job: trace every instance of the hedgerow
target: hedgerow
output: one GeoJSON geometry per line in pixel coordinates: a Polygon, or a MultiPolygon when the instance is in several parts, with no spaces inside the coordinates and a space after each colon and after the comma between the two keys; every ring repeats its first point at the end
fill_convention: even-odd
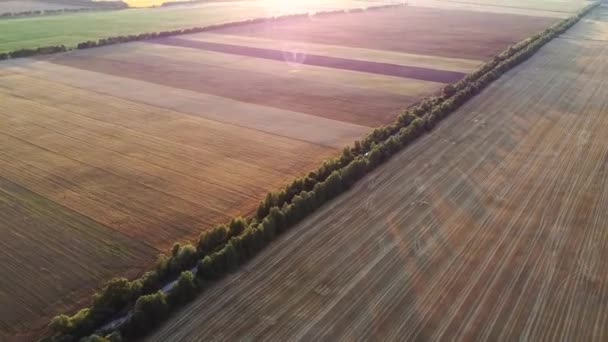
{"type": "MultiPolygon", "coordinates": [[[[123,2],[112,2],[114,6],[93,7],[79,8],[50,9],[42,10],[35,10],[16,12],[8,12],[0,13],[0,19],[35,16],[52,15],[74,13],[78,13],[100,11],[104,11],[124,9],[128,8],[127,4],[123,2]]],[[[106,1],[103,1],[102,3],[106,3],[106,1]]],[[[109,3],[111,1],[107,1],[109,3]]]]}
{"type": "Polygon", "coordinates": [[[457,83],[445,86],[441,95],[428,98],[401,114],[393,124],[375,129],[363,139],[344,149],[339,157],[325,161],[319,168],[296,180],[282,189],[268,194],[260,204],[254,216],[250,218],[236,218],[226,225],[220,225],[202,233],[195,247],[190,245],[175,245],[170,255],[161,257],[154,270],[131,282],[123,278],[113,280],[96,296],[90,308],[84,309],[70,317],[61,315],[54,318],[49,326],[56,334],[48,340],[75,341],[92,333],[103,324],[122,313],[126,314],[129,308],[134,305],[133,313],[120,328],[120,332],[127,338],[139,337],[149,332],[173,310],[178,308],[203,290],[209,284],[249,260],[279,235],[299,222],[324,204],[351,188],[356,182],[425,133],[433,129],[436,124],[509,70],[527,59],[553,38],[564,32],[598,4],[593,3],[574,16],[559,23],[536,35],[514,45],[457,83]],[[178,284],[166,294],[159,290],[163,285],[179,276],[178,284]],[[196,274],[182,272],[194,269],[196,274]]]}

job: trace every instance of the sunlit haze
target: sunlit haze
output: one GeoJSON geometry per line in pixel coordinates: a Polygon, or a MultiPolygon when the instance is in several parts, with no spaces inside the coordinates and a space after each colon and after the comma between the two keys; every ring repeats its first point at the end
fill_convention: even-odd
{"type": "MultiPolygon", "coordinates": [[[[328,1],[316,0],[299,0],[295,1],[273,0],[261,0],[257,2],[261,6],[267,7],[269,9],[275,10],[279,11],[301,6],[306,5],[320,5],[328,1]]],[[[173,2],[170,0],[124,0],[130,7],[147,7],[160,6],[164,3],[173,2]]],[[[213,1],[219,3],[224,1],[213,1]]],[[[236,1],[225,1],[233,3],[236,1]]]]}

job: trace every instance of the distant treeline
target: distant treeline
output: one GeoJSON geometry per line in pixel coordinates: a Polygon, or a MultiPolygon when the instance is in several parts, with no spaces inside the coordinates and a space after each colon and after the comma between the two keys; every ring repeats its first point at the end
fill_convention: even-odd
{"type": "Polygon", "coordinates": [[[201,3],[207,3],[211,1],[205,0],[182,0],[180,1],[171,1],[162,3],[161,7],[166,7],[180,5],[196,4],[201,3]]]}
{"type": "Polygon", "coordinates": [[[0,13],[0,19],[3,18],[24,17],[29,16],[54,15],[58,14],[87,12],[96,11],[125,9],[129,7],[125,2],[121,1],[84,1],[82,2],[75,2],[76,5],[83,4],[88,7],[76,8],[53,9],[35,10],[16,12],[10,12],[0,13]]]}
{"type": "Polygon", "coordinates": [[[17,50],[7,53],[0,53],[0,60],[5,60],[11,58],[31,57],[32,56],[50,54],[62,52],[66,52],[68,49],[63,45],[58,46],[54,46],[44,47],[33,49],[23,49],[17,50]]]}
{"type": "Polygon", "coordinates": [[[113,8],[120,7],[125,8],[129,6],[122,0],[111,0],[113,1],[105,0],[52,0],[53,3],[57,3],[65,5],[73,6],[77,6],[97,8],[113,8]]]}
{"type": "MultiPolygon", "coordinates": [[[[224,0],[186,0],[170,1],[170,0],[161,4],[161,7],[167,7],[179,5],[188,5],[192,4],[209,3],[217,2],[222,1],[226,1],[224,0]]],[[[238,1],[236,0],[231,0],[233,1],[238,1]]],[[[226,0],[229,1],[231,1],[230,0],[226,0]]]]}
{"type": "Polygon", "coordinates": [[[0,18],[26,17],[31,16],[54,15],[58,14],[73,13],[77,13],[99,11],[103,11],[123,9],[123,7],[109,8],[102,7],[104,8],[76,8],[56,9],[36,10],[17,12],[10,12],[0,13],[0,18]]]}
{"type": "Polygon", "coordinates": [[[123,338],[131,339],[143,336],[155,328],[175,310],[192,299],[211,283],[251,259],[278,236],[326,203],[351,188],[355,183],[419,137],[434,128],[436,124],[509,70],[527,59],[548,42],[572,26],[598,4],[592,4],[576,15],[557,24],[546,30],[512,46],[476,71],[457,83],[446,86],[440,95],[428,98],[398,116],[394,123],[374,130],[362,140],[344,149],[339,157],[325,161],[320,167],[282,189],[268,194],[258,207],[254,216],[249,218],[235,218],[227,224],[218,226],[202,233],[195,245],[175,245],[169,255],[161,256],[157,261],[155,269],[146,273],[140,278],[130,282],[123,278],[115,279],[94,296],[92,305],[72,316],[61,315],[54,318],[49,325],[55,334],[46,341],[77,341],[86,336],[85,341],[119,341],[123,338]],[[132,313],[118,329],[106,337],[90,336],[97,329],[114,319],[125,316],[128,312],[132,313]],[[161,290],[162,286],[177,278],[176,286],[166,294],[161,290]]]}

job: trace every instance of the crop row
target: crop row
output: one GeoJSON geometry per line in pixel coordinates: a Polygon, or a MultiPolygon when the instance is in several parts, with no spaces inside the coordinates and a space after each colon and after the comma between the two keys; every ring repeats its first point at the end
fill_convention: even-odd
{"type": "MultiPolygon", "coordinates": [[[[196,246],[176,244],[169,255],[160,257],[154,270],[131,282],[123,278],[114,279],[96,295],[90,308],[83,309],[73,316],[60,315],[51,320],[50,327],[56,334],[48,340],[72,341],[88,335],[107,322],[131,313],[120,328],[120,334],[129,338],[143,336],[168,316],[171,311],[186,303],[211,283],[249,260],[280,234],[332,199],[351,188],[353,184],[426,132],[431,130],[437,123],[506,72],[527,59],[549,41],[576,23],[580,18],[597,5],[593,3],[576,15],[511,47],[456,84],[446,86],[441,96],[431,97],[402,113],[394,123],[374,130],[361,141],[356,141],[352,147],[346,147],[338,158],[326,161],[316,170],[303,177],[295,180],[285,188],[268,194],[260,204],[254,217],[233,219],[229,224],[218,226],[201,234],[196,246]],[[161,290],[162,286],[177,278],[177,284],[167,293],[161,290]]],[[[112,337],[117,339],[118,333],[114,333],[112,337]]]]}

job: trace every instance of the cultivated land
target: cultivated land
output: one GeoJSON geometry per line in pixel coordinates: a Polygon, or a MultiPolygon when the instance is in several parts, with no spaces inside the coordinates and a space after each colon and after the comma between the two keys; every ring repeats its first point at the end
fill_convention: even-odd
{"type": "MultiPolygon", "coordinates": [[[[138,257],[129,259],[129,265],[139,272],[149,267],[156,254],[167,249],[176,239],[192,239],[203,229],[228,220],[233,216],[250,212],[268,191],[283,185],[295,176],[315,167],[324,159],[336,153],[336,149],[312,144],[147,105],[24,75],[7,75],[0,78],[0,135],[2,142],[0,175],[61,206],[97,222],[87,234],[74,235],[67,241],[71,254],[83,256],[66,263],[59,262],[66,256],[55,245],[65,246],[63,235],[51,234],[59,223],[49,222],[39,238],[55,239],[54,243],[41,243],[30,247],[36,254],[52,256],[54,267],[46,271],[53,275],[59,291],[46,300],[73,304],[81,298],[72,295],[73,288],[90,289],[117,274],[128,275],[119,256],[108,255],[104,247],[90,249],[88,245],[111,244],[138,257]],[[100,240],[95,227],[101,226],[124,238],[100,240]],[[79,272],[74,264],[84,267],[102,266],[105,271],[92,277],[90,272],[79,272]],[[138,241],[148,246],[138,254],[130,241],[138,241]],[[64,275],[73,273],[80,278],[80,282],[64,275]]],[[[29,320],[62,308],[58,304],[39,310],[44,303],[31,298],[32,293],[40,296],[48,286],[48,281],[28,284],[29,291],[23,298],[14,293],[3,292],[0,301],[13,303],[4,307],[20,306],[28,309],[29,320]],[[26,305],[31,302],[36,304],[31,308],[26,305]]],[[[12,262],[30,264],[30,259],[14,255],[11,264],[3,264],[3,273],[11,288],[17,285],[21,277],[32,276],[28,268],[11,268],[12,262]]],[[[8,225],[3,227],[6,234],[23,234],[19,226],[8,225]]],[[[15,319],[24,318],[6,314],[1,320],[12,327],[15,319]]],[[[71,223],[82,228],[85,223],[71,223]]]]}
{"type": "Polygon", "coordinates": [[[44,1],[24,0],[0,0],[0,14],[5,13],[16,13],[30,11],[56,10],[65,9],[69,9],[82,8],[82,6],[76,6],[59,3],[49,2],[44,1]]]}
{"type": "Polygon", "coordinates": [[[65,14],[52,16],[29,17],[0,20],[0,53],[25,48],[34,48],[53,45],[65,45],[72,48],[80,42],[113,36],[135,34],[146,32],[154,32],[211,25],[257,18],[308,12],[375,6],[384,4],[381,2],[365,2],[353,0],[315,0],[311,1],[301,0],[290,1],[288,6],[281,6],[276,0],[253,0],[251,1],[233,1],[150,9],[132,9],[117,11],[65,14]]]}
{"type": "MultiPolygon", "coordinates": [[[[45,210],[30,215],[39,223],[43,243],[36,245],[36,253],[55,264],[43,272],[52,273],[54,289],[48,293],[48,277],[16,295],[0,287],[0,304],[24,307],[19,317],[3,311],[0,320],[6,323],[0,339],[42,327],[50,315],[75,309],[86,294],[112,276],[131,276],[150,268],[157,253],[166,251],[173,242],[193,239],[202,231],[237,215],[250,213],[266,193],[318,166],[322,160],[337,155],[342,147],[367,133],[373,127],[393,121],[398,111],[465,75],[498,52],[554,23],[557,19],[509,15],[502,19],[499,15],[407,7],[362,13],[332,15],[265,25],[251,25],[218,32],[174,37],[77,51],[32,59],[18,59],[0,62],[0,179],[6,179],[0,190],[12,194],[20,191],[30,193],[13,220],[20,222],[22,213],[51,208],[60,219],[44,220],[45,210]],[[71,244],[55,231],[63,225],[81,231],[71,244]],[[454,26],[450,31],[435,22],[444,22],[454,26]],[[91,231],[81,228],[91,221],[91,231]],[[78,272],[89,264],[90,272],[78,272]],[[518,29],[508,29],[510,21],[518,29]],[[433,41],[426,43],[419,34],[433,41]]],[[[29,263],[27,256],[12,253],[14,260],[4,257],[0,266],[8,289],[22,285],[34,272],[27,268],[15,268],[14,264],[29,263]]],[[[19,224],[2,226],[3,234],[28,236],[19,224]]],[[[25,248],[8,238],[6,248],[25,248]]],[[[234,8],[248,8],[249,1],[234,8]]]]}
{"type": "Polygon", "coordinates": [[[300,19],[274,23],[236,27],[207,33],[165,38],[138,43],[75,52],[46,58],[52,63],[190,91],[200,92],[237,101],[298,112],[361,126],[373,127],[392,122],[399,111],[441,88],[443,84],[456,81],[507,46],[523,39],[551,25],[557,19],[405,7],[360,13],[331,15],[310,19],[300,19]],[[509,23],[518,27],[506,32],[509,23]],[[446,26],[436,26],[435,22],[445,22],[446,26]]]}
{"type": "Polygon", "coordinates": [[[213,32],[259,38],[268,38],[334,45],[337,41],[343,46],[463,59],[486,60],[504,50],[505,46],[520,41],[558,21],[558,19],[542,17],[533,18],[517,15],[488,13],[407,6],[377,12],[371,11],[343,16],[329,17],[325,19],[297,20],[275,23],[265,23],[243,27],[230,27],[213,32]]]}
{"type": "Polygon", "coordinates": [[[608,25],[608,9],[604,7],[586,18],[564,36],[548,44],[530,60],[505,75],[447,119],[433,131],[359,183],[354,189],[337,199],[272,244],[246,267],[213,286],[150,338],[154,341],[183,340],[297,340],[434,340],[454,338],[468,340],[605,340],[608,334],[608,243],[607,184],[608,140],[608,45],[594,32],[604,32],[608,25]]]}
{"type": "Polygon", "coordinates": [[[462,10],[511,14],[565,18],[569,17],[588,5],[590,1],[584,0],[408,0],[408,4],[416,6],[449,9],[458,9],[462,10]]]}
{"type": "MultiPolygon", "coordinates": [[[[89,294],[90,290],[118,272],[133,276],[140,272],[141,265],[151,262],[150,256],[156,252],[153,248],[129,238],[94,221],[33,192],[0,176],[0,230],[2,244],[0,248],[0,272],[3,276],[0,281],[0,340],[6,340],[10,336],[17,337],[23,330],[32,328],[32,320],[36,317],[43,317],[54,314],[57,309],[63,307],[62,299],[66,296],[77,298],[83,298],[89,294]]],[[[8,140],[4,134],[0,138],[2,146],[0,168],[3,175],[9,168],[13,173],[18,165],[6,163],[5,146],[14,142],[8,140]]],[[[34,171],[29,168],[18,171],[29,174],[34,171]]],[[[37,325],[45,325],[45,319],[33,323],[37,325]]]]}

